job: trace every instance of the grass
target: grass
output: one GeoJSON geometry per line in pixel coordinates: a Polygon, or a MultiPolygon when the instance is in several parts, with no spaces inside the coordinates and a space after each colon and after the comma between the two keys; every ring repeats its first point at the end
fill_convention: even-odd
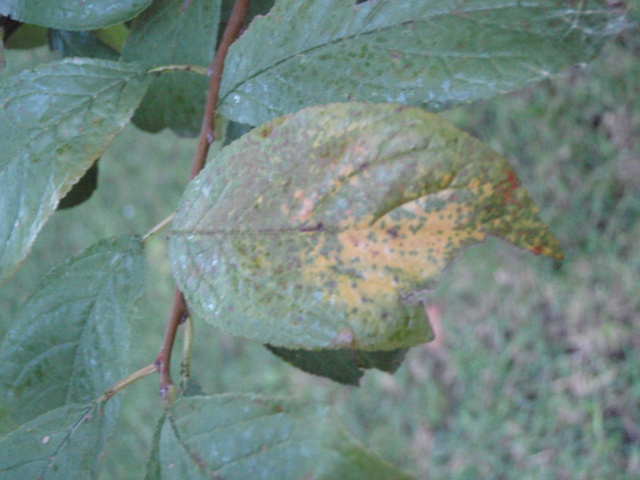
{"type": "MultiPolygon", "coordinates": [[[[594,65],[510,95],[447,112],[447,117],[509,157],[541,209],[541,214],[562,242],[567,259],[561,264],[521,252],[496,239],[464,253],[445,275],[439,288],[427,297],[431,314],[440,332],[438,342],[412,349],[397,375],[368,372],[359,389],[345,387],[299,372],[275,358],[260,346],[220,333],[205,325],[198,325],[194,373],[208,393],[242,390],[312,398],[331,403],[341,421],[370,448],[422,479],[627,479],[640,478],[640,340],[637,325],[640,308],[640,44],[629,34],[611,42],[594,65]]],[[[56,214],[45,228],[24,267],[10,283],[0,287],[0,334],[6,330],[12,315],[47,269],[102,237],[125,232],[144,232],[172,211],[185,184],[194,144],[168,133],[145,135],[130,127],[101,160],[100,188],[84,206],[56,214]]],[[[122,416],[106,456],[102,479],[140,478],[155,421],[161,414],[155,378],[134,386],[124,393],[122,416]]],[[[132,370],[150,363],[158,351],[172,290],[162,239],[149,243],[149,286],[136,321],[132,370]]]]}

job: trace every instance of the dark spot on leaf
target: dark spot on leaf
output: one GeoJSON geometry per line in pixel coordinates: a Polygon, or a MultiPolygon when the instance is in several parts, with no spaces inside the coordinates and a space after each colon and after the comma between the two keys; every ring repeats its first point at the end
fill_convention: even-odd
{"type": "Polygon", "coordinates": [[[266,126],[260,131],[260,135],[264,138],[265,138],[269,137],[272,132],[272,127],[270,126],[266,126]]]}
{"type": "Polygon", "coordinates": [[[396,226],[396,227],[391,228],[386,230],[386,233],[391,237],[395,239],[396,238],[398,238],[399,227],[396,226]]]}
{"type": "Polygon", "coordinates": [[[302,226],[300,229],[301,232],[311,232],[322,231],[323,229],[323,224],[324,223],[320,222],[317,225],[313,226],[302,226]]]}

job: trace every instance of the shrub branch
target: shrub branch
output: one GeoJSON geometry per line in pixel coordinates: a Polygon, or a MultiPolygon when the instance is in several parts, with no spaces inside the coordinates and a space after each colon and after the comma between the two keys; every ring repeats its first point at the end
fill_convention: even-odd
{"type": "MultiPolygon", "coordinates": [[[[216,139],[215,124],[215,116],[217,108],[225,58],[231,45],[239,35],[247,15],[250,0],[237,0],[217,51],[208,71],[211,79],[207,94],[207,99],[197,149],[192,167],[190,179],[194,179],[204,166],[210,146],[216,139]]],[[[160,385],[161,394],[165,400],[170,398],[169,393],[173,384],[170,373],[171,354],[179,325],[187,319],[188,312],[183,293],[177,287],[174,296],[174,302],[171,315],[166,329],[162,347],[156,359],[155,364],[161,376],[160,385]]]]}

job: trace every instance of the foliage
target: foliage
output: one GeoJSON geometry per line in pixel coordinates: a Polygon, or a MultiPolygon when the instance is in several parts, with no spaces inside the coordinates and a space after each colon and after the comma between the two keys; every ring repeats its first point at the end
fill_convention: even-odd
{"type": "MultiPolygon", "coordinates": [[[[170,255],[174,274],[189,303],[189,312],[232,332],[290,348],[322,348],[315,363],[344,361],[344,353],[354,354],[355,371],[369,366],[361,350],[373,350],[373,366],[394,370],[384,360],[388,350],[412,346],[430,337],[423,306],[407,301],[425,286],[434,287],[441,272],[463,247],[498,235],[538,253],[559,255],[558,244],[538,218],[535,207],[506,161],[477,141],[421,109],[360,103],[314,107],[272,121],[274,116],[313,104],[351,100],[389,101],[379,91],[401,92],[391,99],[435,110],[517,87],[592,56],[611,17],[600,5],[586,11],[555,7],[554,2],[538,2],[538,8],[475,6],[461,12],[444,6],[418,13],[383,2],[366,2],[339,16],[348,28],[336,29],[337,2],[281,2],[268,17],[256,19],[230,52],[221,92],[221,113],[233,120],[260,126],[220,152],[185,192],[170,234],[170,255]],[[406,47],[422,38],[455,46],[454,51],[429,55],[406,47]],[[277,91],[281,82],[301,92],[296,75],[305,81],[304,96],[277,91]],[[342,81],[316,70],[327,63],[345,76],[342,81]],[[269,45],[268,54],[246,55],[247,45],[269,45]],[[457,28],[470,36],[457,42],[444,42],[457,28]],[[410,234],[421,239],[405,250],[401,240],[410,234]],[[384,63],[383,52],[391,63],[399,58],[408,63],[393,69],[384,63]],[[378,47],[381,32],[389,35],[390,47],[378,47]],[[332,29],[317,28],[320,38],[310,32],[331,18],[332,29]],[[382,67],[389,76],[372,89],[382,67]],[[434,82],[429,87],[411,85],[419,78],[434,82]],[[443,84],[442,69],[446,70],[446,94],[434,87],[443,84]],[[382,261],[373,254],[376,243],[383,251],[382,261]],[[272,30],[276,18],[287,30],[272,30]],[[282,23],[282,12],[298,12],[282,23]],[[345,94],[345,87],[358,86],[353,95],[345,94]],[[483,25],[480,31],[462,26],[483,25]],[[502,53],[511,44],[512,56],[502,53]],[[472,44],[475,56],[464,50],[472,44]]],[[[115,399],[100,394],[118,381],[107,367],[120,374],[127,343],[127,326],[113,326],[119,338],[101,334],[102,318],[125,323],[141,288],[140,239],[124,237],[92,246],[50,274],[8,332],[1,351],[8,369],[2,368],[4,423],[23,423],[3,439],[3,447],[18,442],[33,446],[31,456],[6,465],[7,478],[24,478],[29,459],[43,463],[40,476],[94,476],[97,468],[78,447],[88,448],[94,461],[110,430],[94,425],[115,421],[115,399]],[[84,377],[92,389],[57,400],[45,388],[73,390],[84,377]],[[64,348],[71,340],[49,334],[61,325],[72,338],[72,361],[64,348]],[[44,395],[32,403],[19,400],[37,393],[44,395]],[[50,441],[61,457],[46,452],[50,441]]],[[[121,61],[82,59],[63,60],[2,79],[1,236],[7,240],[2,263],[3,278],[8,278],[25,258],[40,229],[72,185],[88,170],[137,109],[153,118],[173,119],[178,101],[163,105],[148,87],[156,78],[193,72],[160,73],[161,62],[139,53],[143,65],[130,63],[124,53],[145,37],[130,34],[121,61]]],[[[255,476],[255,468],[267,478],[292,478],[297,468],[317,478],[372,478],[368,469],[395,479],[404,475],[374,457],[337,428],[308,429],[297,425],[328,423],[306,417],[321,410],[287,401],[231,394],[173,399],[169,392],[167,417],[158,425],[147,478],[169,478],[176,463],[194,476],[255,476]],[[225,425],[219,447],[232,449],[229,454],[200,455],[197,441],[216,444],[197,429],[215,417],[225,425]],[[277,424],[248,422],[236,409],[245,402],[274,410],[277,424]],[[270,449],[268,439],[280,430],[299,450],[270,449]],[[261,463],[234,463],[251,445],[254,440],[261,463]],[[196,424],[181,428],[183,411],[196,412],[196,424]],[[237,434],[226,428],[239,422],[237,434]]],[[[130,18],[144,8],[122,2],[93,18],[43,25],[64,29],[89,29],[130,18]]],[[[11,1],[0,13],[33,22],[46,12],[11,1]]],[[[156,2],[143,16],[173,8],[178,25],[185,24],[175,2],[156,2]]],[[[203,113],[186,105],[184,122],[158,124],[180,128],[203,113]]],[[[177,82],[171,93],[192,94],[193,82],[177,82]]],[[[283,356],[308,371],[308,360],[283,356]]],[[[217,41],[217,28],[202,45],[209,48],[217,41]]],[[[167,61],[190,63],[178,54],[167,61]]],[[[217,2],[204,2],[213,10],[221,10],[217,2]]],[[[187,11],[200,1],[183,3],[187,11]]],[[[203,48],[188,44],[182,52],[203,48]]],[[[207,434],[219,436],[216,426],[207,434]]]]}

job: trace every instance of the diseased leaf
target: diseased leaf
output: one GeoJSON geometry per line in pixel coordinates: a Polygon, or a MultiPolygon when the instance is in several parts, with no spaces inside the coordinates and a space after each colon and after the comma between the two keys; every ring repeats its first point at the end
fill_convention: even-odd
{"type": "Polygon", "coordinates": [[[60,51],[63,57],[83,57],[98,58],[108,60],[117,60],[119,57],[119,53],[98,39],[92,33],[85,31],[76,31],[58,30],[48,29],[48,40],[51,51],[60,51]]]}
{"type": "Polygon", "coordinates": [[[98,398],[104,391],[126,376],[128,370],[130,325],[134,304],[142,293],[145,275],[145,262],[142,244],[138,237],[125,236],[114,239],[104,240],[88,248],[50,272],[43,279],[39,288],[18,313],[0,348],[0,398],[12,416],[20,422],[29,420],[51,409],[71,403],[84,403],[98,398]]]}
{"type": "Polygon", "coordinates": [[[406,349],[376,352],[368,352],[360,350],[295,350],[265,345],[270,351],[292,365],[308,373],[326,377],[340,383],[357,386],[364,373],[365,369],[375,368],[392,374],[400,367],[407,351],[406,349]]]}
{"type": "MultiPolygon", "coordinates": [[[[213,58],[216,38],[220,16],[220,0],[193,0],[187,3],[183,0],[155,0],[149,9],[134,20],[130,33],[122,53],[123,59],[129,61],[137,61],[151,67],[176,64],[208,66],[213,58]]],[[[208,77],[190,72],[169,72],[158,77],[152,84],[133,118],[133,122],[141,129],[152,132],[156,132],[168,127],[183,136],[196,136],[200,130],[209,81],[208,77]]]]}
{"type": "Polygon", "coordinates": [[[498,236],[535,253],[561,257],[558,243],[538,217],[537,209],[505,158],[441,118],[420,109],[391,104],[350,103],[313,107],[262,125],[221,151],[187,189],[176,214],[169,242],[169,254],[174,275],[187,300],[191,313],[229,332],[276,346],[309,349],[345,348],[372,351],[407,348],[433,338],[422,304],[414,300],[413,292],[436,286],[443,269],[465,248],[484,241],[488,236],[498,236]]]}
{"type": "Polygon", "coordinates": [[[330,414],[328,408],[298,401],[275,399],[255,395],[229,394],[209,397],[191,397],[179,399],[171,409],[161,431],[158,456],[159,460],[150,471],[160,473],[147,478],[170,480],[221,478],[227,480],[288,480],[312,478],[316,480],[340,479],[359,480],[406,480],[410,477],[366,450],[348,435],[330,414]]]}
{"type": "Polygon", "coordinates": [[[98,174],[99,170],[98,165],[98,160],[85,173],[83,176],[59,202],[57,209],[60,210],[71,208],[79,205],[88,200],[96,189],[98,184],[98,174]]]}
{"type": "Polygon", "coordinates": [[[96,478],[98,465],[104,444],[111,432],[113,423],[106,412],[102,411],[101,405],[90,404],[86,405],[70,404],[51,411],[23,425],[0,440],[0,477],[4,480],[58,480],[96,478]]]}
{"type": "Polygon", "coordinates": [[[115,136],[125,127],[151,80],[142,67],[137,65],[98,60],[75,58],[53,63],[4,79],[0,84],[0,130],[2,134],[2,148],[0,152],[0,267],[0,282],[6,280],[18,267],[28,253],[38,233],[61,199],[101,155],[115,136]]]}
{"type": "Polygon", "coordinates": [[[68,30],[91,30],[121,23],[134,17],[148,6],[151,0],[86,0],[80,1],[58,0],[0,0],[0,15],[9,16],[13,19],[32,24],[68,30]]]}
{"type": "Polygon", "coordinates": [[[587,61],[595,54],[610,16],[602,2],[596,0],[575,3],[540,0],[529,2],[505,2],[501,0],[475,0],[460,2],[445,0],[381,0],[362,2],[339,0],[278,0],[267,17],[255,19],[246,32],[231,48],[225,67],[219,113],[238,122],[259,125],[275,117],[317,104],[352,101],[398,102],[437,111],[474,100],[486,98],[515,89],[562,71],[565,67],[587,61]]]}

